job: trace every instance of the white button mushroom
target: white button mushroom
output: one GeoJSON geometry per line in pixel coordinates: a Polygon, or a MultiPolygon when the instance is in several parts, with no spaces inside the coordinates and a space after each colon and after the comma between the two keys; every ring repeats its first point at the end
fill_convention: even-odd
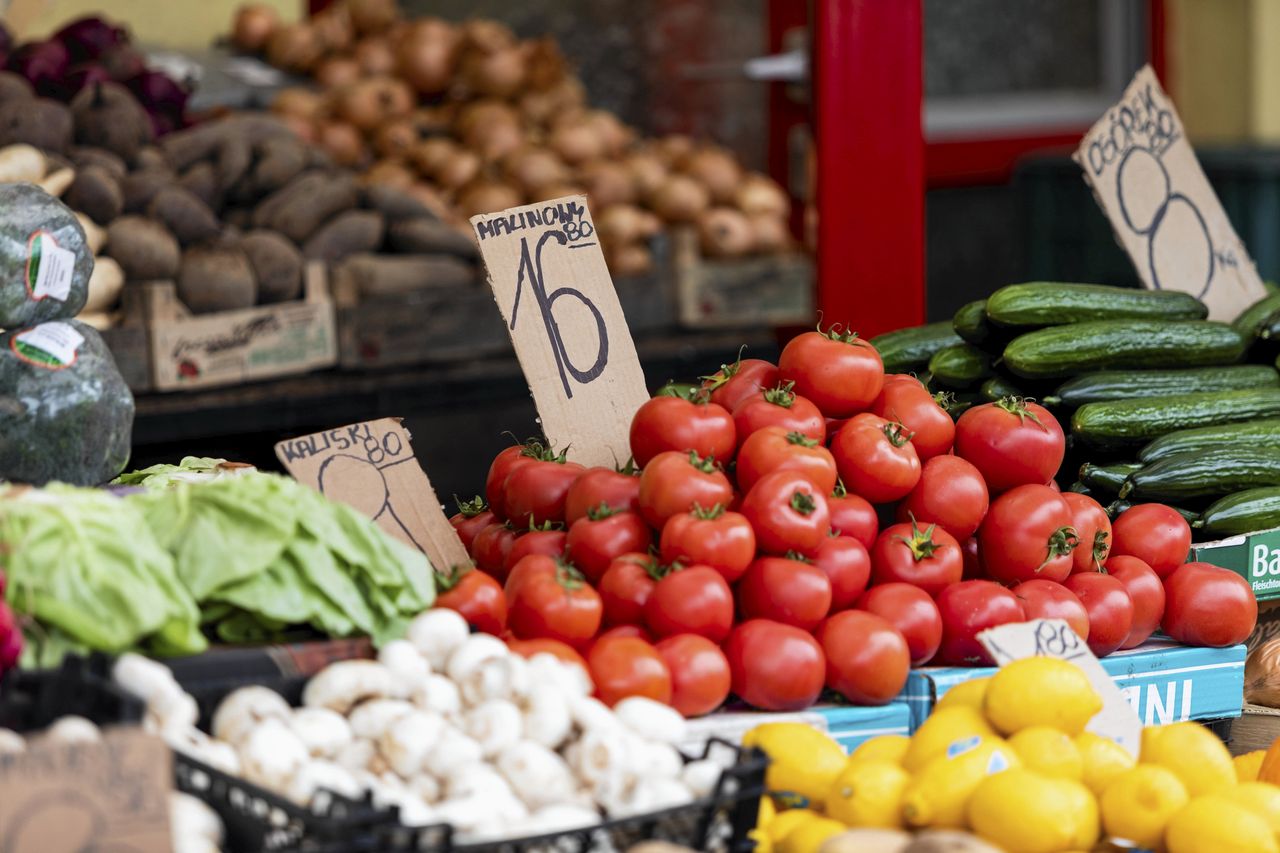
{"type": "Polygon", "coordinates": [[[462,799],[474,796],[493,798],[503,795],[514,795],[508,781],[491,765],[484,762],[456,768],[446,780],[446,793],[448,799],[462,799]]]}
{"type": "Polygon", "coordinates": [[[414,704],[423,709],[437,712],[451,720],[460,714],[463,706],[460,693],[456,684],[446,676],[433,674],[417,687],[411,697],[414,704]]]}
{"type": "Polygon", "coordinates": [[[407,640],[393,640],[382,647],[377,660],[390,670],[394,678],[394,697],[408,699],[415,691],[431,674],[430,664],[412,643],[407,640]]]}
{"type": "Polygon", "coordinates": [[[74,715],[68,715],[58,719],[46,729],[44,736],[51,741],[68,744],[79,743],[98,743],[102,741],[101,731],[96,724],[83,717],[74,715]]]}
{"type": "Polygon", "coordinates": [[[24,738],[16,732],[9,729],[0,728],[0,754],[11,754],[26,752],[26,742],[24,738]]]}
{"type": "Polygon", "coordinates": [[[504,658],[512,654],[505,644],[499,638],[486,634],[476,634],[468,636],[450,655],[444,672],[456,683],[460,685],[467,680],[471,673],[487,661],[496,658],[504,658]]]}
{"type": "Polygon", "coordinates": [[[519,797],[531,808],[537,808],[562,802],[573,797],[577,787],[572,771],[561,756],[542,745],[529,740],[524,740],[505,750],[497,757],[497,767],[519,797]]]}
{"type": "Polygon", "coordinates": [[[523,834],[535,835],[556,833],[593,826],[601,822],[599,811],[579,805],[561,805],[557,804],[541,808],[534,812],[527,821],[523,822],[520,828],[523,834]]]}
{"type": "Polygon", "coordinates": [[[556,685],[547,683],[534,683],[521,703],[523,710],[523,726],[525,734],[528,738],[552,749],[556,749],[564,743],[571,733],[573,725],[568,703],[563,692],[556,685]]]}
{"type": "Polygon", "coordinates": [[[366,738],[354,738],[337,753],[334,760],[341,766],[354,773],[368,770],[373,760],[377,755],[377,746],[373,740],[366,738]]]}
{"type": "Polygon", "coordinates": [[[575,696],[584,697],[591,695],[594,689],[590,676],[581,665],[564,661],[551,654],[543,652],[534,655],[528,660],[532,680],[536,683],[552,683],[562,689],[568,699],[575,696]]]}
{"type": "Polygon", "coordinates": [[[249,686],[237,689],[224,698],[214,713],[211,729],[215,738],[238,746],[259,723],[268,719],[287,720],[292,711],[288,703],[278,692],[262,686],[249,686]]]}
{"type": "Polygon", "coordinates": [[[243,774],[246,779],[274,791],[286,791],[293,777],[311,759],[305,745],[289,728],[285,720],[273,718],[263,721],[253,728],[241,744],[240,753],[243,774]]]}
{"type": "Polygon", "coordinates": [[[464,617],[452,610],[437,608],[423,613],[413,619],[406,632],[406,638],[429,663],[433,671],[439,672],[443,671],[452,653],[467,640],[470,634],[470,629],[464,617]]]}
{"type": "Polygon", "coordinates": [[[288,720],[289,727],[303,742],[312,756],[319,758],[333,758],[354,739],[352,727],[342,715],[328,708],[312,707],[305,707],[294,710],[288,720]]]}
{"type": "Polygon", "coordinates": [[[350,771],[333,762],[322,760],[314,760],[306,763],[294,774],[288,786],[282,793],[291,800],[301,805],[310,805],[318,791],[327,791],[352,799],[358,798],[364,794],[364,787],[350,771]]]}
{"type": "Polygon", "coordinates": [[[493,699],[515,700],[527,694],[531,684],[527,663],[519,655],[508,654],[487,659],[457,676],[450,673],[457,683],[464,703],[471,706],[493,699]]]}
{"type": "Polygon", "coordinates": [[[452,726],[447,726],[434,749],[425,757],[425,769],[436,776],[444,778],[458,768],[478,764],[483,760],[483,752],[480,743],[452,726]]]}
{"type": "Polygon", "coordinates": [[[163,693],[182,692],[171,670],[163,664],[136,653],[124,653],[117,660],[112,669],[112,677],[116,684],[138,697],[145,703],[150,704],[153,698],[163,693]]]}
{"type": "Polygon", "coordinates": [[[173,791],[168,796],[171,839],[175,851],[219,850],[224,838],[225,829],[219,816],[207,804],[195,797],[185,793],[173,791]]]}
{"type": "Polygon", "coordinates": [[[350,660],[332,663],[309,680],[303,692],[303,704],[312,707],[326,707],[344,714],[361,701],[392,696],[395,690],[395,680],[390,669],[378,662],[363,660],[350,660]]]}
{"type": "Polygon", "coordinates": [[[695,797],[700,799],[713,794],[724,770],[717,761],[703,759],[690,762],[684,766],[680,776],[681,780],[695,797]]]}
{"type": "Polygon", "coordinates": [[[570,700],[570,712],[576,726],[583,731],[601,730],[606,731],[622,731],[626,728],[622,723],[606,705],[593,697],[585,696],[570,700]]]}
{"type": "Polygon", "coordinates": [[[407,788],[410,792],[428,804],[435,803],[441,798],[442,790],[439,782],[431,773],[423,772],[418,774],[409,780],[407,788]]]}
{"type": "Polygon", "coordinates": [[[630,773],[631,754],[627,741],[617,730],[596,728],[586,732],[575,742],[566,749],[566,755],[573,769],[580,779],[592,785],[614,774],[630,773]]]}
{"type": "Polygon", "coordinates": [[[199,716],[199,708],[194,698],[174,685],[176,692],[162,691],[154,695],[148,703],[143,726],[152,733],[178,732],[195,729],[199,716]]]}
{"type": "Polygon", "coordinates": [[[415,710],[410,703],[397,699],[375,699],[360,704],[353,709],[347,718],[354,737],[365,738],[375,741],[380,738],[389,726],[398,719],[415,710]]]}
{"type": "Polygon", "coordinates": [[[400,796],[395,804],[398,809],[398,816],[400,821],[404,826],[413,827],[427,826],[441,821],[440,816],[433,807],[425,802],[420,798],[407,793],[400,796]]]}
{"type": "Polygon", "coordinates": [[[631,763],[639,776],[646,778],[665,778],[669,779],[680,778],[684,765],[683,759],[676,748],[667,743],[649,740],[637,736],[629,739],[628,748],[631,753],[631,763]]]}
{"type": "Polygon", "coordinates": [[[406,779],[416,775],[422,768],[427,755],[435,748],[446,725],[445,721],[440,715],[429,712],[414,710],[393,722],[378,740],[379,751],[394,771],[406,779]]]}
{"type": "Polygon", "coordinates": [[[214,768],[230,775],[239,775],[241,770],[241,762],[236,748],[227,742],[212,739],[196,728],[183,731],[165,733],[164,738],[171,749],[192,757],[214,768]]]}
{"type": "Polygon", "coordinates": [[[687,727],[686,721],[680,713],[671,707],[646,697],[634,696],[622,700],[614,706],[613,712],[622,723],[640,736],[653,740],[673,744],[679,743],[685,739],[687,727]]]}
{"type": "Polygon", "coordinates": [[[490,700],[472,709],[464,715],[463,726],[464,732],[480,744],[483,755],[488,759],[514,744],[521,738],[523,730],[523,720],[519,710],[513,703],[503,700],[490,700]]]}

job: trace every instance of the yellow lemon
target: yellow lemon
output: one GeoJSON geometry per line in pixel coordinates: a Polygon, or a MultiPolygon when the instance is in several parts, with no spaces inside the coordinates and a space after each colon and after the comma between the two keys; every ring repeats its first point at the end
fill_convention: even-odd
{"type": "Polygon", "coordinates": [[[848,760],[849,764],[860,763],[866,761],[888,761],[900,765],[911,743],[910,738],[903,735],[881,735],[870,739],[858,746],[851,754],[848,760]]]}
{"type": "Polygon", "coordinates": [[[777,810],[770,796],[763,796],[760,800],[757,817],[757,828],[767,828],[777,814],[777,810]]]}
{"type": "Polygon", "coordinates": [[[944,693],[935,706],[934,711],[957,706],[968,706],[982,712],[986,690],[991,680],[990,676],[962,682],[944,693]]]}
{"type": "Polygon", "coordinates": [[[998,731],[1007,735],[1033,725],[1045,725],[1057,728],[1071,736],[1079,734],[1088,722],[1102,707],[1102,701],[1082,670],[1069,662],[1047,657],[1032,657],[1014,661],[1000,669],[992,678],[984,696],[984,708],[987,718],[998,731]]]}
{"type": "Polygon", "coordinates": [[[771,758],[765,777],[766,789],[781,803],[789,806],[822,808],[822,799],[835,777],[843,770],[847,757],[836,741],[814,727],[801,723],[766,723],[753,728],[744,735],[743,744],[748,747],[759,747],[771,758]]]}
{"type": "Polygon", "coordinates": [[[1079,782],[1046,776],[1028,769],[1015,769],[983,779],[972,794],[967,811],[969,822],[975,834],[1013,853],[1062,853],[1067,850],[1092,848],[1100,833],[1097,806],[1092,794],[1079,782]]]}
{"type": "Polygon", "coordinates": [[[962,706],[934,711],[910,739],[910,744],[902,759],[902,766],[910,772],[916,772],[935,758],[943,754],[955,743],[966,741],[974,737],[996,737],[995,732],[981,713],[971,707],[962,706]]]}
{"type": "Polygon", "coordinates": [[[1280,847],[1265,820],[1225,795],[1212,795],[1195,798],[1175,814],[1168,823],[1165,838],[1165,849],[1170,853],[1280,853],[1280,847]]]}
{"type": "Polygon", "coordinates": [[[1050,776],[1081,781],[1083,777],[1083,759],[1074,741],[1060,730],[1046,726],[1031,726],[1020,731],[1008,739],[1009,746],[1017,752],[1025,768],[1050,776]]]}
{"type": "Polygon", "coordinates": [[[1266,755],[1267,750],[1256,750],[1233,758],[1233,764],[1235,768],[1238,782],[1252,782],[1257,781],[1262,762],[1266,755]]]}
{"type": "Polygon", "coordinates": [[[780,812],[769,824],[766,830],[768,836],[775,845],[780,844],[792,831],[809,822],[823,817],[820,813],[807,809],[789,809],[780,812]]]}
{"type": "Polygon", "coordinates": [[[911,780],[911,776],[896,763],[881,760],[851,763],[835,781],[825,799],[827,815],[851,827],[864,827],[894,829],[902,827],[901,806],[903,792],[911,780]]]}
{"type": "Polygon", "coordinates": [[[775,845],[776,853],[817,853],[827,839],[845,832],[847,828],[837,820],[823,817],[819,817],[800,824],[775,845]]]}
{"type": "Polygon", "coordinates": [[[1083,764],[1083,773],[1082,780],[1096,796],[1100,796],[1110,782],[1123,772],[1135,766],[1136,760],[1128,751],[1112,740],[1090,732],[1083,732],[1075,738],[1075,744],[1081,756],[1083,764]]]}
{"type": "Polygon", "coordinates": [[[1109,836],[1132,842],[1142,848],[1154,849],[1158,847],[1170,818],[1188,803],[1189,798],[1185,787],[1177,776],[1166,768],[1156,765],[1138,765],[1119,774],[1106,788],[1100,799],[1102,825],[1109,836]]]}
{"type": "Polygon", "coordinates": [[[1255,781],[1242,783],[1229,793],[1230,799],[1246,808],[1266,821],[1274,834],[1280,841],[1280,786],[1255,781]]]}
{"type": "Polygon", "coordinates": [[[1159,727],[1148,727],[1143,730],[1139,759],[1141,763],[1162,765],[1175,773],[1183,783],[1192,799],[1202,794],[1220,792],[1237,784],[1236,771],[1226,746],[1208,729],[1194,722],[1183,722],[1159,727]]]}
{"type": "Polygon", "coordinates": [[[748,831],[748,838],[753,842],[754,846],[753,853],[773,853],[773,844],[772,840],[764,830],[758,828],[748,831]]]}
{"type": "Polygon", "coordinates": [[[999,737],[982,738],[976,736],[960,743],[936,758],[915,775],[904,791],[902,798],[902,816],[907,826],[958,829],[966,827],[965,807],[974,789],[987,777],[1022,765],[1016,753],[999,737]]]}

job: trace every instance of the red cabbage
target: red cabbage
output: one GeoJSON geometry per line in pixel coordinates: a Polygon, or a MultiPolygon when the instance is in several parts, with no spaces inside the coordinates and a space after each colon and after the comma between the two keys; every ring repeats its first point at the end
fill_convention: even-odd
{"type": "Polygon", "coordinates": [[[115,26],[96,16],[87,16],[68,23],[54,34],[51,38],[65,45],[72,62],[82,62],[97,59],[108,50],[128,43],[128,33],[124,28],[115,26]]]}
{"type": "Polygon", "coordinates": [[[74,95],[87,86],[97,83],[111,82],[112,78],[105,68],[96,63],[83,63],[72,67],[65,79],[66,88],[69,94],[74,95]]]}
{"type": "Polygon", "coordinates": [[[23,44],[10,55],[7,62],[7,68],[19,74],[29,81],[40,95],[59,98],[64,92],[63,78],[68,70],[69,60],[67,49],[60,42],[48,40],[23,44]]]}

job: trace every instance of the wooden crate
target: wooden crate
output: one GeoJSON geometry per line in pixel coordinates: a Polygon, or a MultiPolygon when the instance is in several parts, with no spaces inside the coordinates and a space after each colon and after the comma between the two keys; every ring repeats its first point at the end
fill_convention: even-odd
{"type": "Polygon", "coordinates": [[[692,329],[759,327],[810,323],[814,316],[814,271],[811,258],[800,253],[733,260],[716,260],[704,258],[699,249],[697,235],[690,229],[681,229],[672,234],[672,264],[680,325],[692,329]]]}
{"type": "Polygon", "coordinates": [[[149,345],[152,388],[158,391],[189,390],[231,385],[304,373],[334,365],[337,360],[334,306],[330,297],[323,263],[310,263],[305,270],[305,293],[301,300],[213,314],[194,315],[179,301],[173,282],[150,282],[134,285],[141,293],[149,345]]]}

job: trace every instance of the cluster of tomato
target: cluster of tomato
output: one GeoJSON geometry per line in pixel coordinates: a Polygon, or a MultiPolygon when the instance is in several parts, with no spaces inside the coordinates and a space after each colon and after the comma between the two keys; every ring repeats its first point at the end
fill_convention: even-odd
{"type": "Polygon", "coordinates": [[[634,462],[621,470],[583,467],[535,442],[506,449],[491,463],[482,499],[465,506],[453,521],[480,571],[443,578],[440,605],[460,610],[481,630],[505,636],[521,651],[548,650],[585,663],[607,703],[631,695],[649,695],[691,716],[715,710],[731,692],[758,709],[791,710],[812,705],[825,686],[860,704],[883,704],[898,695],[912,665],[990,663],[976,636],[990,627],[1037,617],[1063,617],[1099,655],[1139,645],[1159,626],[1176,639],[1212,646],[1242,641],[1257,617],[1248,583],[1228,570],[1185,562],[1191,531],[1177,511],[1155,504],[1133,507],[1112,523],[1098,502],[1053,485],[1064,454],[1064,434],[1051,413],[1032,402],[1012,398],[971,408],[957,420],[914,376],[885,375],[878,352],[857,336],[832,331],[803,333],[785,346],[778,363],[740,359],[685,393],[656,396],[636,411],[629,436],[634,462]]]}

